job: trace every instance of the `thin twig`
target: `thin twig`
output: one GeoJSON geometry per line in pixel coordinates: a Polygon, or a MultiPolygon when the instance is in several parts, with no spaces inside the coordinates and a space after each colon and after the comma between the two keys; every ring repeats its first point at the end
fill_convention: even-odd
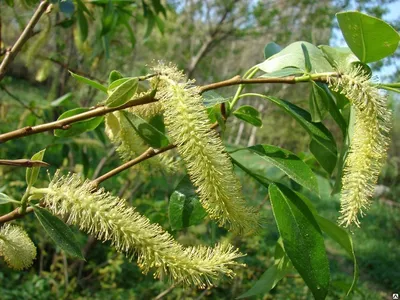
{"type": "Polygon", "coordinates": [[[9,213],[0,217],[0,226],[7,222],[24,217],[27,214],[32,212],[33,211],[33,207],[28,207],[24,213],[20,213],[20,208],[18,207],[9,213]]]}
{"type": "Polygon", "coordinates": [[[62,129],[64,130],[70,128],[70,124],[74,123],[95,117],[102,116],[108,113],[130,107],[154,102],[157,101],[154,96],[149,94],[137,99],[132,100],[121,106],[117,107],[112,107],[100,106],[86,112],[79,114],[63,119],[39,125],[35,126],[29,126],[22,128],[6,133],[0,135],[0,144],[10,140],[22,137],[39,133],[49,131],[56,129],[62,129]]]}
{"type": "Polygon", "coordinates": [[[47,163],[42,161],[36,160],[33,161],[28,159],[22,159],[12,160],[0,159],[0,165],[16,166],[21,167],[47,167],[51,166],[47,163]]]}
{"type": "Polygon", "coordinates": [[[176,286],[180,284],[182,280],[180,281],[179,281],[171,285],[169,288],[162,292],[153,299],[154,300],[159,300],[161,299],[173,290],[176,286]]]}
{"type": "Polygon", "coordinates": [[[50,4],[47,0],[43,0],[39,5],[36,11],[33,16],[30,20],[20,36],[14,45],[11,49],[7,50],[6,54],[0,66],[0,81],[3,79],[9,66],[12,62],[23,46],[26,42],[31,36],[33,28],[37,23],[50,4]]]}

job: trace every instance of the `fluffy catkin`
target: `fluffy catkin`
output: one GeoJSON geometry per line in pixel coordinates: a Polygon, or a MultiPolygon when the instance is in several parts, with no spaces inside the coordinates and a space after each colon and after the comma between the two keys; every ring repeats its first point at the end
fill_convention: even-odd
{"type": "Polygon", "coordinates": [[[341,73],[338,77],[329,77],[329,84],[330,88],[343,94],[348,98],[354,109],[355,113],[355,118],[354,129],[350,144],[350,149],[346,159],[342,181],[341,202],[341,216],[339,219],[340,225],[348,226],[353,223],[358,226],[361,224],[357,215],[364,216],[364,210],[368,208],[370,204],[370,200],[373,195],[375,185],[382,166],[385,161],[389,140],[388,134],[390,129],[391,119],[391,112],[387,109],[386,98],[370,81],[367,75],[359,68],[354,68],[349,71],[341,73]]]}
{"type": "Polygon", "coordinates": [[[12,268],[16,270],[21,270],[27,268],[31,266],[36,256],[36,248],[35,246],[27,234],[21,227],[7,224],[0,228],[0,256],[3,256],[8,265],[12,268]]]}
{"type": "Polygon", "coordinates": [[[218,244],[213,248],[200,246],[185,248],[176,242],[169,233],[165,232],[159,225],[150,223],[148,219],[136,212],[133,208],[126,205],[125,200],[111,195],[103,190],[93,192],[93,184],[89,181],[82,182],[77,174],[60,177],[57,172],[47,190],[44,200],[46,207],[54,214],[67,219],[67,223],[77,225],[81,230],[94,235],[103,242],[110,241],[117,250],[126,254],[129,259],[137,258],[137,263],[144,273],[155,267],[154,277],[160,277],[165,274],[175,281],[181,281],[185,284],[201,287],[210,286],[222,275],[232,277],[236,274],[229,268],[239,264],[233,260],[243,255],[238,250],[227,244],[218,244]]]}
{"type": "Polygon", "coordinates": [[[226,226],[231,230],[239,233],[256,231],[259,226],[259,220],[257,212],[253,208],[247,207],[242,195],[240,183],[234,173],[232,164],[217,133],[209,129],[211,125],[197,87],[192,86],[192,82],[186,81],[183,73],[178,71],[176,67],[160,65],[154,68],[155,72],[161,74],[159,78],[153,80],[158,80],[158,89],[156,95],[163,107],[165,123],[169,134],[177,146],[178,151],[185,163],[192,182],[197,188],[201,203],[211,218],[217,220],[220,226],[226,226]]]}

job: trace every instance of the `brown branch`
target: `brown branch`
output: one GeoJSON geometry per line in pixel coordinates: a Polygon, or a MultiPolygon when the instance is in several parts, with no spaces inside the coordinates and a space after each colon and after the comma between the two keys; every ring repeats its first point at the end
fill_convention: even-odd
{"type": "Polygon", "coordinates": [[[69,117],[64,119],[51,122],[35,126],[29,126],[22,128],[6,133],[0,135],[0,144],[5,142],[9,140],[18,138],[43,132],[50,131],[56,129],[62,129],[64,130],[70,128],[70,124],[74,123],[95,117],[102,116],[108,113],[130,107],[154,102],[157,101],[152,94],[143,96],[137,99],[132,100],[121,106],[117,107],[112,107],[100,106],[86,112],[69,117]]]}
{"type": "Polygon", "coordinates": [[[0,81],[3,79],[9,66],[12,62],[23,46],[26,42],[31,36],[33,28],[37,23],[50,4],[47,0],[43,0],[39,5],[36,11],[31,19],[16,42],[11,49],[7,50],[6,54],[0,66],[0,81]]]}
{"type": "Polygon", "coordinates": [[[21,167],[48,167],[51,166],[47,163],[42,161],[37,160],[33,161],[28,159],[24,159],[10,160],[0,159],[0,165],[16,166],[21,167]]]}
{"type": "Polygon", "coordinates": [[[26,213],[20,213],[20,208],[18,207],[11,212],[5,215],[1,216],[0,217],[0,226],[7,222],[24,217],[27,214],[32,212],[33,211],[33,207],[28,207],[25,212],[26,213]]]}

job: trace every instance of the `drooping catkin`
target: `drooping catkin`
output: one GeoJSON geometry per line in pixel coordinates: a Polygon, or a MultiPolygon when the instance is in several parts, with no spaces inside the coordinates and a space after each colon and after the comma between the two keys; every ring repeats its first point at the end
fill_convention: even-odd
{"type": "Polygon", "coordinates": [[[339,219],[340,225],[348,226],[353,223],[359,227],[360,223],[358,215],[363,216],[365,211],[369,206],[381,168],[386,158],[386,154],[389,142],[389,133],[391,121],[391,112],[387,109],[386,97],[375,87],[361,68],[357,67],[347,71],[343,72],[336,76],[329,77],[329,84],[330,88],[343,94],[348,98],[355,111],[354,131],[350,143],[350,149],[346,158],[342,181],[341,202],[341,216],[339,219]]]}
{"type": "Polygon", "coordinates": [[[7,224],[0,228],[0,256],[3,256],[8,266],[16,270],[20,270],[25,269],[31,266],[36,256],[36,248],[35,246],[25,231],[21,227],[13,225],[7,224]]]}
{"type": "Polygon", "coordinates": [[[157,97],[162,105],[164,112],[164,118],[169,134],[177,146],[178,151],[185,163],[192,182],[197,188],[201,203],[208,213],[210,217],[218,222],[220,226],[225,226],[237,233],[257,231],[259,225],[258,213],[252,208],[247,206],[242,195],[240,182],[234,174],[232,164],[217,133],[210,129],[210,123],[198,88],[192,85],[191,81],[185,80],[184,74],[174,66],[160,65],[154,68],[155,72],[161,74],[158,78],[154,79],[158,81],[157,97]]]}
{"type": "Polygon", "coordinates": [[[67,219],[67,223],[76,225],[82,230],[95,236],[102,241],[110,241],[117,250],[126,254],[129,259],[137,258],[137,263],[145,274],[151,269],[155,269],[154,277],[160,277],[166,275],[176,282],[181,281],[185,284],[201,287],[212,286],[222,274],[232,278],[235,274],[230,267],[241,265],[233,260],[243,256],[239,251],[229,244],[218,244],[214,248],[202,246],[185,248],[176,242],[169,233],[165,232],[158,224],[151,224],[149,220],[125,204],[125,200],[115,197],[101,189],[93,192],[94,186],[89,180],[83,182],[76,174],[60,177],[58,171],[49,186],[43,201],[47,208],[54,214],[67,219]]]}

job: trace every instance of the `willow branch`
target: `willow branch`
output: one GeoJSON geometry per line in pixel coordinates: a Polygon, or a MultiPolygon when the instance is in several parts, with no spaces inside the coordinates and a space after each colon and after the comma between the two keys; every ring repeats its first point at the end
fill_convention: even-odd
{"type": "Polygon", "coordinates": [[[5,215],[1,216],[0,217],[0,226],[7,222],[14,221],[12,220],[18,219],[23,217],[27,214],[32,212],[33,211],[33,207],[28,207],[24,213],[22,213],[20,212],[20,208],[18,207],[11,212],[5,215]]]}
{"type": "Polygon", "coordinates": [[[117,107],[112,107],[100,106],[86,112],[69,117],[64,119],[51,122],[35,126],[29,126],[22,128],[6,133],[0,135],[0,144],[10,140],[47,131],[51,131],[55,129],[60,129],[65,130],[70,128],[70,124],[89,119],[95,117],[102,116],[108,113],[115,111],[124,109],[129,107],[151,103],[157,101],[153,95],[145,95],[145,96],[132,100],[121,106],[117,107]]]}
{"type": "Polygon", "coordinates": [[[0,81],[3,79],[9,66],[22,48],[26,41],[31,37],[33,28],[37,23],[50,4],[47,0],[43,0],[39,5],[36,11],[30,20],[20,36],[16,42],[12,47],[12,48],[6,51],[6,54],[0,66],[0,81]]]}
{"type": "Polygon", "coordinates": [[[42,161],[36,160],[22,159],[12,160],[0,159],[0,165],[16,166],[21,167],[48,167],[51,166],[47,163],[42,161]]]}

